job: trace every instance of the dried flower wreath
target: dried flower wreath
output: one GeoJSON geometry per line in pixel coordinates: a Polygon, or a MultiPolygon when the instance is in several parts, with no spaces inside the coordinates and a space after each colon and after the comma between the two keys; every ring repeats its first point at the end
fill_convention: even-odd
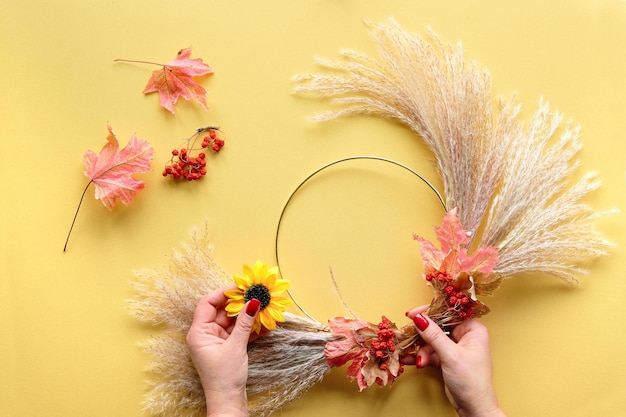
{"type": "MultiPolygon", "coordinates": [[[[444,43],[431,31],[426,38],[404,32],[394,20],[372,27],[372,35],[379,49],[378,59],[345,50],[341,62],[319,61],[332,72],[328,75],[299,76],[297,91],[329,97],[342,107],[318,118],[322,120],[359,113],[396,119],[413,130],[432,150],[437,171],[443,180],[446,212],[436,232],[440,248],[418,236],[424,263],[424,277],[435,293],[427,314],[447,330],[468,317],[484,315],[488,309],[476,296],[493,293],[504,279],[522,273],[546,273],[570,283],[577,282],[576,275],[586,272],[579,261],[605,254],[611,245],[594,230],[593,221],[599,214],[580,200],[600,184],[592,172],[572,184],[567,179],[579,163],[573,158],[581,146],[578,127],[572,124],[562,125],[562,116],[554,113],[543,102],[527,124],[517,120],[520,107],[514,100],[501,100],[493,107],[489,73],[464,59],[462,47],[444,43]]],[[[378,325],[356,319],[334,318],[326,326],[310,318],[282,312],[286,301],[277,294],[287,288],[277,277],[278,270],[259,264],[244,268],[244,275],[236,279],[240,290],[266,282],[267,305],[275,301],[260,326],[273,327],[276,321],[285,320],[273,331],[249,344],[249,394],[251,415],[266,417],[320,381],[331,368],[351,362],[346,372],[363,388],[375,384],[391,384],[403,371],[398,361],[399,353],[419,349],[420,342],[411,325],[398,329],[384,317],[378,325]]],[[[145,406],[153,415],[200,416],[206,412],[201,384],[184,341],[198,300],[203,295],[233,281],[213,260],[211,242],[194,232],[190,243],[172,257],[170,267],[140,270],[134,283],[138,298],[131,301],[132,311],[140,320],[162,326],[162,335],[151,338],[145,348],[153,355],[152,370],[159,375],[147,395],[145,406]]],[[[232,293],[235,305],[241,305],[246,293],[232,293]]]]}

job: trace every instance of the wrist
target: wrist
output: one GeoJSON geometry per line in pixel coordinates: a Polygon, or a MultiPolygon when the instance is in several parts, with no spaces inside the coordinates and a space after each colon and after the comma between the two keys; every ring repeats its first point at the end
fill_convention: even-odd
{"type": "Polygon", "coordinates": [[[462,409],[457,410],[459,417],[506,417],[505,413],[496,405],[495,407],[490,409],[481,411],[473,412],[466,411],[462,409]]]}
{"type": "Polygon", "coordinates": [[[227,392],[205,391],[206,404],[207,410],[207,417],[249,417],[247,398],[245,390],[244,391],[234,392],[227,392]]]}

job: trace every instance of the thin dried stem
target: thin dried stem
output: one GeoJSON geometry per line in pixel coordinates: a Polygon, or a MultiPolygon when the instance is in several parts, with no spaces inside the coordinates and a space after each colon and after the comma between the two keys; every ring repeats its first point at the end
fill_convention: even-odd
{"type": "Polygon", "coordinates": [[[66,251],[70,236],[73,230],[78,213],[82,205],[83,200],[86,193],[89,187],[93,182],[93,179],[87,183],[82,193],[76,210],[69,230],[66,239],[63,249],[63,253],[64,252],[66,251]]]}
{"type": "Polygon", "coordinates": [[[167,65],[155,62],[149,61],[139,60],[119,59],[115,59],[114,62],[118,62],[137,63],[148,64],[160,66],[164,67],[167,65]]]}

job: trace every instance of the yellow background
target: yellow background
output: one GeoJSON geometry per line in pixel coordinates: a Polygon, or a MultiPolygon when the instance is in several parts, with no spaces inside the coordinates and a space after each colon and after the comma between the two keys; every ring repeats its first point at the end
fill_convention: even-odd
{"type": "MultiPolygon", "coordinates": [[[[273,264],[276,221],[287,198],[301,180],[323,164],[342,157],[368,154],[391,158],[413,167],[441,187],[423,144],[404,127],[385,120],[361,117],[317,125],[306,118],[328,108],[328,102],[291,95],[293,74],[319,72],[314,56],[334,58],[342,47],[374,53],[364,20],[378,22],[394,16],[407,31],[423,33],[429,25],[445,40],[463,42],[467,55],[492,72],[494,95],[517,93],[527,116],[543,96],[557,109],[581,124],[584,144],[579,173],[597,169],[604,186],[586,200],[598,210],[626,207],[625,177],[626,159],[626,2],[615,0],[490,1],[444,0],[176,1],[38,1],[4,0],[0,5],[1,72],[0,83],[0,179],[2,188],[0,226],[0,416],[140,416],[148,359],[137,345],[156,331],[135,321],[127,312],[133,269],[163,264],[193,226],[208,223],[218,262],[230,273],[240,273],[242,264],[261,259],[273,264]],[[148,185],[129,206],[107,211],[89,189],[66,253],[61,250],[84,185],[82,155],[88,148],[98,152],[105,142],[107,121],[113,126],[123,147],[134,132],[155,146],[154,171],[140,176],[148,185]],[[175,117],[159,107],[157,94],[142,95],[153,66],[113,63],[116,58],[168,61],[187,45],[216,71],[200,82],[208,89],[209,112],[190,102],[179,102],[175,117]],[[227,143],[221,154],[209,156],[207,177],[195,183],[175,183],[160,176],[171,149],[201,125],[221,125],[227,143]]],[[[626,416],[625,301],[625,218],[620,214],[598,221],[598,229],[617,244],[613,254],[589,264],[591,273],[575,288],[547,276],[517,277],[505,283],[489,303],[493,312],[483,320],[491,330],[496,388],[503,408],[512,416],[626,416]]],[[[419,279],[421,263],[412,231],[432,238],[432,227],[441,217],[433,197],[410,173],[367,160],[338,166],[303,189],[288,211],[281,234],[281,264],[298,300],[320,320],[345,313],[333,294],[328,270],[331,266],[349,305],[367,320],[377,321],[382,313],[404,325],[404,310],[430,300],[430,291],[419,279]]],[[[408,369],[392,389],[373,388],[360,394],[339,369],[284,411],[282,416],[342,416],[453,415],[435,371],[408,369]]]]}

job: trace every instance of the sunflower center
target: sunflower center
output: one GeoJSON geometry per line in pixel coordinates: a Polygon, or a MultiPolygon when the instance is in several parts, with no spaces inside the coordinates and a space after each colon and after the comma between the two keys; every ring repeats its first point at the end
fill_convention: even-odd
{"type": "Polygon", "coordinates": [[[260,284],[256,284],[251,286],[246,290],[244,294],[244,298],[245,302],[247,302],[254,298],[260,301],[260,310],[263,310],[270,303],[271,297],[269,290],[264,285],[260,284]]]}

